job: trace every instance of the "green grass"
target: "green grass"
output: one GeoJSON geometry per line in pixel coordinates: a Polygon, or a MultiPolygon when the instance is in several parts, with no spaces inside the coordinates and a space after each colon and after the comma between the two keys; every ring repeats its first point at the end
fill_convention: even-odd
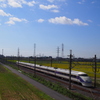
{"type": "Polygon", "coordinates": [[[55,100],[53,99],[47,95],[37,89],[30,84],[26,81],[19,77],[3,67],[3,66],[0,65],[0,100],[55,100]]]}

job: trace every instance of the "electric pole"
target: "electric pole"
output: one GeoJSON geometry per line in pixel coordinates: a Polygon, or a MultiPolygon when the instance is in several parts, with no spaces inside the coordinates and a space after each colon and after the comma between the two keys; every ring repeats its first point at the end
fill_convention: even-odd
{"type": "Polygon", "coordinates": [[[59,47],[57,47],[57,58],[59,58],[59,47]]]}
{"type": "Polygon", "coordinates": [[[20,56],[19,47],[18,49],[18,70],[19,68],[19,64],[20,56]]]}
{"type": "Polygon", "coordinates": [[[36,76],[36,72],[35,67],[36,69],[36,44],[34,42],[34,56],[33,54],[34,62],[34,76],[36,76]]]}
{"type": "Polygon", "coordinates": [[[64,44],[62,44],[62,59],[64,56],[64,44]]]}
{"type": "Polygon", "coordinates": [[[71,74],[72,62],[72,50],[70,50],[70,58],[69,71],[69,89],[71,89],[71,74]]]}
{"type": "Polygon", "coordinates": [[[36,44],[34,44],[34,53],[33,57],[37,56],[36,55],[36,44]]]}
{"type": "Polygon", "coordinates": [[[96,82],[97,72],[99,72],[99,68],[97,66],[97,58],[95,54],[94,61],[94,65],[93,69],[94,75],[94,87],[96,87],[96,82]]]}

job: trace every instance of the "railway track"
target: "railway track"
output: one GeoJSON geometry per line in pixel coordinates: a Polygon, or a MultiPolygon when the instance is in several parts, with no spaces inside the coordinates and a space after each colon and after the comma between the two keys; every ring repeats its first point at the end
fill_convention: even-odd
{"type": "MultiPolygon", "coordinates": [[[[92,88],[86,87],[84,87],[79,84],[73,83],[71,81],[71,91],[74,92],[80,93],[86,96],[93,98],[95,100],[100,100],[100,88],[96,88],[90,87],[92,88]]],[[[58,82],[66,88],[69,89],[69,81],[68,80],[64,80],[59,78],[53,77],[55,76],[51,76],[48,74],[47,76],[47,74],[35,71],[35,74],[44,78],[47,80],[55,82],[59,83],[58,82]]],[[[20,66],[20,69],[29,73],[34,73],[34,70],[24,67],[20,66]]]]}

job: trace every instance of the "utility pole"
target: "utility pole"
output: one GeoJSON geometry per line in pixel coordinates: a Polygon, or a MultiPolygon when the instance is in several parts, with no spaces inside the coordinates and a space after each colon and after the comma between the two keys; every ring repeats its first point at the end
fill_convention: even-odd
{"type": "Polygon", "coordinates": [[[52,56],[50,57],[51,59],[51,68],[52,66],[52,56]]]}
{"type": "Polygon", "coordinates": [[[34,53],[33,57],[37,56],[36,55],[36,44],[34,42],[34,53]]]}
{"type": "Polygon", "coordinates": [[[62,44],[62,59],[64,56],[64,44],[62,44]]]}
{"type": "Polygon", "coordinates": [[[35,70],[36,66],[36,55],[34,58],[34,76],[36,76],[36,68],[35,70]]]}
{"type": "Polygon", "coordinates": [[[71,89],[71,74],[72,62],[72,50],[70,50],[70,58],[69,71],[69,89],[71,89]]]}
{"type": "Polygon", "coordinates": [[[59,62],[59,47],[57,47],[57,59],[59,62]]]}
{"type": "Polygon", "coordinates": [[[19,47],[18,49],[18,70],[19,68],[19,64],[20,56],[19,47]]]}
{"type": "Polygon", "coordinates": [[[93,65],[92,69],[94,73],[94,87],[96,87],[96,75],[98,71],[99,73],[99,68],[97,68],[97,58],[95,54],[94,61],[94,67],[93,65]]]}
{"type": "Polygon", "coordinates": [[[6,61],[4,60],[4,56],[3,52],[4,50],[2,48],[2,62],[6,61]]]}
{"type": "Polygon", "coordinates": [[[30,64],[30,57],[28,59],[30,64]]]}
{"type": "Polygon", "coordinates": [[[96,87],[96,75],[97,65],[96,58],[96,54],[95,57],[95,64],[94,75],[94,87],[96,87]]]}
{"type": "Polygon", "coordinates": [[[57,47],[57,58],[59,58],[59,47],[57,47]]]}

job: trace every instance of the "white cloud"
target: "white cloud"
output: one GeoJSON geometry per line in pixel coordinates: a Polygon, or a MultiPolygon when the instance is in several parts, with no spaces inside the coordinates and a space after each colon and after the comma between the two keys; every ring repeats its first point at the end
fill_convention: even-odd
{"type": "Polygon", "coordinates": [[[59,0],[57,1],[62,1],[62,2],[67,0],[59,0]]]}
{"type": "Polygon", "coordinates": [[[2,1],[3,2],[6,0],[0,0],[0,3],[2,1]]]}
{"type": "Polygon", "coordinates": [[[16,23],[14,22],[29,22],[25,19],[20,19],[16,17],[12,17],[8,19],[10,20],[7,22],[6,23],[6,24],[13,25],[16,23]]]}
{"type": "Polygon", "coordinates": [[[8,5],[12,6],[13,7],[21,7],[22,9],[22,6],[20,0],[8,0],[8,5]]]}
{"type": "Polygon", "coordinates": [[[1,5],[0,3],[0,7],[5,8],[7,7],[7,5],[2,3],[1,5]]]}
{"type": "Polygon", "coordinates": [[[50,23],[59,24],[66,24],[73,25],[74,24],[79,25],[83,25],[84,26],[89,24],[85,23],[84,23],[78,19],[71,20],[71,19],[64,16],[60,17],[58,17],[52,18],[48,20],[50,23]]]}
{"type": "Polygon", "coordinates": [[[72,20],[68,18],[67,19],[64,15],[63,17],[57,17],[49,19],[50,24],[51,23],[58,24],[72,24],[72,20]]]}
{"type": "Polygon", "coordinates": [[[33,5],[37,3],[34,1],[27,2],[24,0],[22,0],[22,3],[27,5],[30,6],[35,6],[33,5]]]}
{"type": "Polygon", "coordinates": [[[82,0],[82,2],[85,2],[87,0],[82,0]]]}
{"type": "Polygon", "coordinates": [[[54,9],[56,10],[51,10],[51,12],[58,13],[60,11],[58,10],[54,9]]]}
{"type": "Polygon", "coordinates": [[[93,4],[96,2],[94,1],[90,2],[93,4]]]}
{"type": "Polygon", "coordinates": [[[27,2],[26,0],[0,0],[0,4],[1,2],[0,7],[4,7],[9,6],[16,8],[18,7],[22,8],[23,6],[23,4],[30,6],[35,6],[33,5],[37,3],[35,1],[31,1],[27,2]]]}
{"type": "Polygon", "coordinates": [[[55,1],[53,0],[46,0],[52,3],[53,2],[55,1]]]}
{"type": "Polygon", "coordinates": [[[87,21],[92,23],[94,21],[90,20],[87,20],[87,21]]]}
{"type": "Polygon", "coordinates": [[[57,2],[58,1],[63,2],[67,0],[46,0],[52,3],[55,1],[57,2]]]}
{"type": "Polygon", "coordinates": [[[44,19],[38,19],[39,24],[40,23],[44,22],[44,19]]]}
{"type": "Polygon", "coordinates": [[[84,23],[78,19],[74,19],[73,24],[81,25],[85,26],[89,24],[85,23],[84,23]]]}
{"type": "Polygon", "coordinates": [[[34,1],[30,1],[32,2],[27,2],[27,5],[30,6],[34,6],[35,3],[36,5],[36,2],[34,1]]]}
{"type": "Polygon", "coordinates": [[[78,2],[78,4],[82,4],[82,2],[78,2]]]}
{"type": "Polygon", "coordinates": [[[39,5],[40,8],[44,10],[46,10],[54,8],[59,8],[55,5],[47,5],[47,6],[40,4],[42,5],[39,5]]]}
{"type": "Polygon", "coordinates": [[[3,16],[8,16],[6,17],[11,16],[13,16],[11,14],[7,13],[2,10],[0,10],[0,15],[3,16]]]}
{"type": "Polygon", "coordinates": [[[78,4],[82,4],[86,1],[85,0],[81,0],[83,1],[78,2],[78,4]]]}

